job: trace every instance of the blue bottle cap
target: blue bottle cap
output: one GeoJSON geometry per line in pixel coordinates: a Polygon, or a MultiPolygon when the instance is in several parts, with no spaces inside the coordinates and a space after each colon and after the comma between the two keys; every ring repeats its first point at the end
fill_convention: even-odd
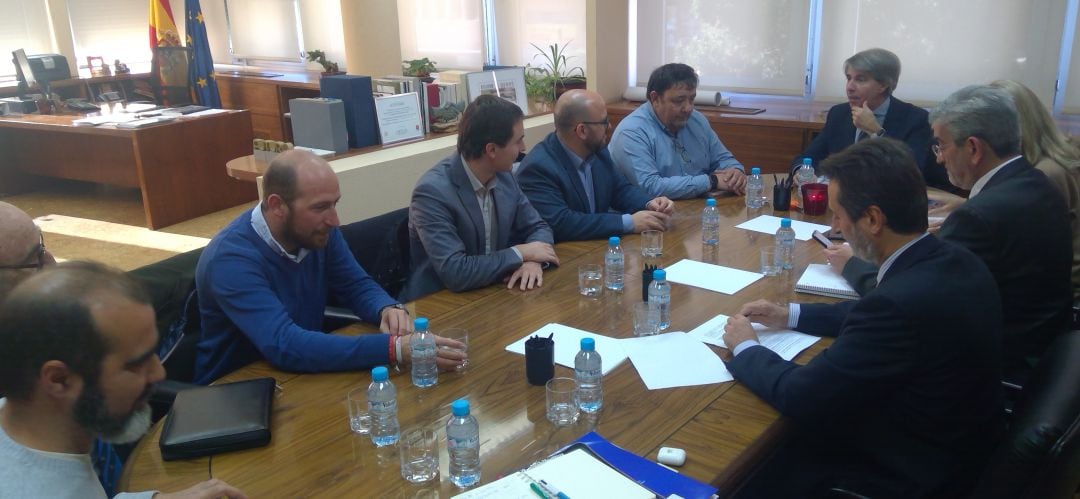
{"type": "Polygon", "coordinates": [[[781,221],[781,227],[786,228],[790,228],[791,226],[791,220],[787,218],[782,218],[781,221]]]}
{"type": "Polygon", "coordinates": [[[752,167],[751,172],[752,175],[760,175],[761,171],[759,167],[752,167]]]}
{"type": "Polygon", "coordinates": [[[653,273],[653,279],[656,280],[666,280],[666,271],[662,269],[656,269],[653,273]]]}
{"type": "Polygon", "coordinates": [[[588,351],[595,351],[595,339],[588,337],[580,339],[580,349],[588,351]]]}
{"type": "Polygon", "coordinates": [[[706,206],[711,207],[715,207],[716,205],[716,199],[714,198],[710,198],[706,199],[706,206]]]}
{"type": "Polygon", "coordinates": [[[419,317],[414,320],[414,330],[418,331],[423,330],[428,330],[429,321],[426,317],[419,317]]]}
{"type": "Polygon", "coordinates": [[[620,237],[616,236],[610,236],[608,242],[609,242],[609,246],[619,246],[621,242],[621,241],[620,237]]]}
{"type": "Polygon", "coordinates": [[[384,366],[378,366],[371,370],[373,382],[380,382],[388,380],[388,369],[384,366]]]}
{"type": "Polygon", "coordinates": [[[458,399],[451,403],[452,411],[453,415],[459,417],[466,416],[470,414],[470,405],[467,399],[458,399]]]}
{"type": "Polygon", "coordinates": [[[812,164],[812,159],[809,157],[804,157],[802,161],[802,164],[808,166],[812,164]]]}

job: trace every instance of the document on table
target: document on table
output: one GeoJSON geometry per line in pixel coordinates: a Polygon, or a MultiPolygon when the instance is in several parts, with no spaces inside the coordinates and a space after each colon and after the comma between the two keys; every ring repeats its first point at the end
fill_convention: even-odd
{"type": "Polygon", "coordinates": [[[525,341],[535,335],[546,337],[552,334],[555,346],[554,359],[556,363],[573,369],[575,357],[580,350],[580,342],[582,338],[589,337],[594,338],[596,351],[600,353],[602,360],[602,370],[605,375],[625,360],[627,355],[619,340],[590,332],[555,323],[550,323],[504,348],[509,352],[525,355],[525,341]]]}
{"type": "Polygon", "coordinates": [[[683,332],[673,332],[658,335],[625,339],[621,340],[635,368],[649,390],[687,386],[693,386],[731,381],[733,378],[717,354],[699,340],[683,332]]]}
{"type": "Polygon", "coordinates": [[[683,259],[665,269],[668,281],[684,284],[731,295],[762,278],[764,274],[725,267],[691,260],[683,259]]]}
{"type": "Polygon", "coordinates": [[[530,483],[537,483],[542,480],[556,487],[568,497],[577,498],[609,497],[651,499],[656,496],[650,491],[593,456],[585,450],[579,448],[550,458],[526,470],[516,472],[498,480],[453,497],[457,499],[537,499],[537,495],[530,487],[530,483]]]}
{"type": "MultiPolygon", "coordinates": [[[[804,350],[821,339],[818,337],[786,329],[774,329],[758,323],[751,323],[752,327],[758,335],[761,345],[774,351],[782,358],[789,361],[804,350]]],[[[729,317],[721,314],[690,331],[688,335],[702,342],[724,347],[726,346],[722,339],[724,329],[729,317]]]]}
{"type": "MultiPolygon", "coordinates": [[[[761,215],[761,216],[742,223],[736,226],[737,228],[770,234],[775,234],[777,230],[780,226],[781,218],[768,215],[761,215]]],[[[812,233],[816,230],[824,232],[830,229],[829,226],[796,220],[792,220],[792,228],[796,234],[796,239],[803,241],[808,241],[812,237],[812,233]]]]}

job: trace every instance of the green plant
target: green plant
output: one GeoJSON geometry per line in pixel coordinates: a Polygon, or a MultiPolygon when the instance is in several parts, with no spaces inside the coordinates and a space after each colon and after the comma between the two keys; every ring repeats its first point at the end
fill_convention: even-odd
{"type": "Polygon", "coordinates": [[[542,101],[554,101],[557,96],[557,88],[571,82],[581,82],[585,80],[584,70],[579,66],[571,67],[569,61],[574,56],[568,56],[564,53],[570,42],[561,46],[557,43],[549,45],[545,49],[535,44],[530,43],[539,53],[534,55],[533,62],[540,58],[538,66],[526,65],[526,88],[528,95],[542,101]]]}
{"type": "Polygon", "coordinates": [[[404,76],[425,77],[429,77],[432,72],[437,72],[438,70],[436,66],[437,62],[429,60],[429,59],[425,57],[420,59],[404,60],[402,64],[402,71],[404,76]]]}
{"type": "Polygon", "coordinates": [[[315,49],[307,52],[307,60],[313,62],[317,62],[324,68],[324,72],[330,73],[339,72],[339,67],[337,63],[329,61],[326,57],[326,55],[322,50],[315,49]]]}

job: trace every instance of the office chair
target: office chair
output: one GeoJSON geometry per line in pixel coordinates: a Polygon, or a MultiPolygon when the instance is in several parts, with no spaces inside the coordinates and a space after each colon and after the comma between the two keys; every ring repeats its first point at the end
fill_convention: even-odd
{"type": "Polygon", "coordinates": [[[191,48],[174,46],[153,48],[152,72],[152,83],[154,95],[158,105],[165,106],[179,106],[193,104],[194,100],[188,77],[188,68],[191,57],[191,48]]]}
{"type": "MultiPolygon", "coordinates": [[[[408,208],[402,208],[379,216],[342,226],[340,229],[345,240],[357,261],[372,278],[391,296],[398,296],[408,279],[410,264],[410,252],[408,226],[408,208]]],[[[340,308],[341,304],[332,301],[326,312],[327,321],[323,328],[330,331],[360,320],[347,309],[340,308]]]]}

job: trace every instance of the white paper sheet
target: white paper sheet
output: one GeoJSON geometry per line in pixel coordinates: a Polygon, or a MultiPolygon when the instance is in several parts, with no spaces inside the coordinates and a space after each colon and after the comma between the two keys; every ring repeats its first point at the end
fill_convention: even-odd
{"type": "MultiPolygon", "coordinates": [[[[790,361],[801,352],[818,341],[819,337],[814,336],[787,329],[774,329],[758,323],[752,323],[752,327],[758,335],[760,344],[774,351],[782,358],[790,361]]],[[[724,329],[729,317],[725,315],[720,314],[687,333],[690,336],[702,342],[724,347],[726,346],[722,339],[724,329]]]]}
{"type": "MultiPolygon", "coordinates": [[[[735,227],[737,228],[770,234],[775,234],[777,230],[780,226],[781,218],[768,215],[762,215],[758,217],[740,224],[735,227]]],[[[829,226],[796,220],[792,220],[792,227],[795,231],[797,240],[808,241],[812,236],[813,230],[824,231],[830,230],[829,226]]]]}
{"type": "Polygon", "coordinates": [[[672,332],[664,334],[621,340],[628,353],[632,363],[649,390],[717,383],[734,380],[718,356],[705,344],[684,332],[672,332]]]}
{"type": "Polygon", "coordinates": [[[725,267],[691,260],[683,259],[665,269],[669,281],[693,286],[730,295],[734,294],[765,276],[763,274],[725,267]]]}
{"type": "Polygon", "coordinates": [[[655,497],[651,492],[582,449],[577,449],[551,458],[523,471],[516,472],[498,480],[453,497],[457,499],[534,499],[538,497],[530,487],[530,483],[544,481],[556,487],[568,497],[581,498],[609,497],[650,499],[655,497]]]}
{"type": "Polygon", "coordinates": [[[618,339],[613,338],[555,323],[550,323],[504,348],[510,352],[525,355],[525,342],[534,335],[545,337],[552,335],[555,343],[554,359],[556,363],[573,369],[575,356],[580,350],[580,340],[585,337],[594,337],[596,351],[600,353],[602,360],[602,371],[605,375],[624,361],[627,357],[625,350],[618,339]]]}

